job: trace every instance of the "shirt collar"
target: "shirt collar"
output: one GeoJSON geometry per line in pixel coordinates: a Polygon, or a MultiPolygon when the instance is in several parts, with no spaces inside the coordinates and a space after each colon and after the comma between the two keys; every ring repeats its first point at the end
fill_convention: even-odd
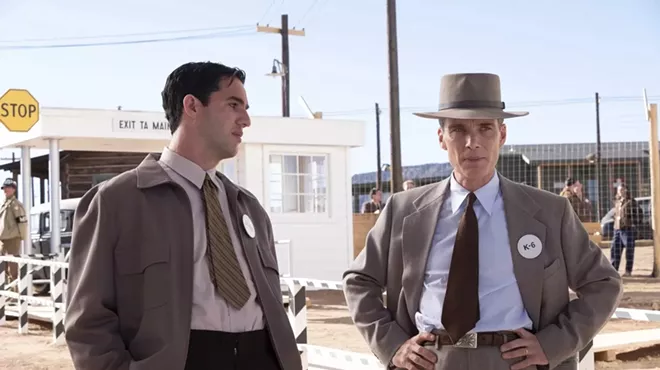
{"type": "Polygon", "coordinates": [[[205,172],[200,166],[166,147],[165,147],[159,160],[200,189],[202,188],[207,173],[216,186],[222,186],[216,175],[216,170],[214,169],[205,172]]]}
{"type": "MultiPolygon", "coordinates": [[[[500,190],[499,186],[500,182],[497,172],[496,172],[488,183],[474,192],[479,203],[490,216],[495,202],[500,190]]],[[[460,208],[470,192],[467,190],[457,182],[452,171],[450,178],[450,196],[452,211],[452,213],[456,213],[460,208]]]]}

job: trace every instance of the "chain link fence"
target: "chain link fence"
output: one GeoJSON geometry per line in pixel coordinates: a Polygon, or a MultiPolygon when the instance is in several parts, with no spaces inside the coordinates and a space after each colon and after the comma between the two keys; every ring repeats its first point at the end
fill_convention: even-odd
{"type": "MultiPolygon", "coordinates": [[[[644,218],[640,238],[651,239],[650,212],[651,181],[650,179],[648,142],[605,142],[600,144],[600,161],[598,161],[598,147],[596,143],[576,143],[505,145],[501,148],[497,169],[501,175],[511,180],[560,195],[570,185],[581,199],[584,205],[578,212],[583,222],[597,222],[603,224],[602,236],[606,239],[611,238],[614,200],[619,185],[625,182],[632,196],[636,198],[644,214],[644,218]]],[[[361,173],[353,176],[353,209],[355,213],[361,213],[363,204],[370,201],[372,189],[381,187],[383,202],[390,196],[390,170],[386,167],[382,173],[382,186],[377,185],[377,172],[361,173]]],[[[452,169],[450,163],[431,163],[403,167],[403,179],[414,181],[415,187],[438,182],[451,175],[452,169]]]]}

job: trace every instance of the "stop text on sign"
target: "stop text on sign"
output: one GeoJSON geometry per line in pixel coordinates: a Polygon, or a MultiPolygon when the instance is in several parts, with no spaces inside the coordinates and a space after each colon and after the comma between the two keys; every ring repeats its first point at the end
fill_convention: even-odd
{"type": "Polygon", "coordinates": [[[37,105],[33,104],[4,103],[0,104],[0,117],[7,118],[7,117],[22,118],[32,118],[38,111],[37,105]]]}

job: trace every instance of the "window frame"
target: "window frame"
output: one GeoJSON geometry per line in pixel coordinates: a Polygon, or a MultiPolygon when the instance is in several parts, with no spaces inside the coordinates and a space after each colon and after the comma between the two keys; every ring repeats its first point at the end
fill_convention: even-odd
{"type": "MultiPolygon", "coordinates": [[[[60,232],[64,232],[71,231],[73,222],[75,210],[64,210],[60,210],[60,232]]],[[[41,213],[41,234],[51,234],[50,223],[50,211],[41,213]]]]}
{"type": "MultiPolygon", "coordinates": [[[[307,150],[304,151],[288,150],[284,148],[274,148],[271,150],[264,150],[264,192],[265,198],[264,207],[271,216],[282,220],[293,219],[297,222],[313,223],[330,221],[332,214],[332,202],[331,171],[330,167],[331,157],[330,153],[323,151],[318,152],[307,150]],[[294,157],[298,158],[301,157],[319,157],[323,158],[323,173],[318,177],[325,180],[325,212],[308,212],[304,213],[298,212],[281,212],[273,211],[271,205],[274,193],[271,188],[271,181],[274,174],[271,172],[271,156],[294,157]]],[[[315,173],[294,173],[282,172],[281,177],[287,174],[292,175],[306,175],[315,177],[315,173]]],[[[298,195],[305,195],[309,193],[294,193],[298,195]]],[[[282,195],[289,194],[283,192],[282,195]]]]}

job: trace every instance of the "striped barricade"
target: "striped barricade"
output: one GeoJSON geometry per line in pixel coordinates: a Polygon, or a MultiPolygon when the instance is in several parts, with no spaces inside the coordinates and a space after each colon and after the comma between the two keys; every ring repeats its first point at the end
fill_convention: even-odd
{"type": "MultiPolygon", "coordinates": [[[[64,270],[68,268],[67,262],[41,260],[52,256],[44,255],[35,256],[31,258],[25,258],[6,256],[0,256],[0,324],[5,324],[6,318],[7,298],[18,300],[19,322],[18,331],[23,334],[27,334],[28,304],[53,307],[53,342],[63,344],[64,332],[63,322],[65,307],[64,298],[64,270]],[[28,295],[27,288],[29,274],[28,269],[29,265],[50,267],[51,298],[33,297],[28,295]],[[9,262],[19,264],[18,293],[6,290],[6,268],[9,262]]],[[[302,278],[281,277],[279,282],[287,287],[289,303],[287,309],[287,315],[300,351],[304,369],[353,369],[358,370],[379,369],[383,367],[373,354],[358,353],[308,344],[307,331],[307,319],[306,292],[307,288],[326,290],[342,290],[343,286],[342,282],[302,278]]],[[[611,317],[615,319],[627,319],[639,321],[660,321],[660,311],[618,308],[611,317]]],[[[590,359],[593,364],[593,356],[590,345],[580,352],[580,369],[588,369],[582,365],[590,359]]]]}
{"type": "Polygon", "coordinates": [[[36,258],[30,258],[7,256],[0,256],[0,323],[6,323],[7,303],[7,298],[16,300],[18,312],[18,330],[19,334],[28,334],[28,317],[29,313],[28,304],[43,306],[52,307],[53,342],[56,344],[64,344],[64,327],[63,323],[65,307],[64,302],[64,275],[63,270],[68,269],[68,263],[59,261],[52,260],[34,259],[52,257],[57,258],[56,256],[36,255],[36,258]],[[30,275],[28,269],[30,265],[43,267],[45,266],[50,267],[51,298],[29,296],[29,287],[31,283],[30,275]],[[9,263],[14,263],[18,264],[18,293],[5,289],[5,285],[6,277],[5,272],[9,263]]]}

